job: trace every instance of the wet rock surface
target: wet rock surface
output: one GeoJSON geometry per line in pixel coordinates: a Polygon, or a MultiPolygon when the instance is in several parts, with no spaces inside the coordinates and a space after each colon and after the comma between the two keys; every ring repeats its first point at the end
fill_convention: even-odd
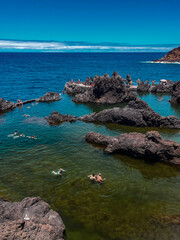
{"type": "Polygon", "coordinates": [[[19,202],[11,202],[5,201],[1,199],[0,202],[0,239],[13,240],[11,239],[18,240],[22,239],[51,240],[63,240],[65,235],[65,227],[59,214],[51,209],[49,205],[38,197],[29,197],[19,202]]]}
{"type": "Polygon", "coordinates": [[[37,99],[37,101],[42,102],[47,102],[58,101],[62,98],[60,98],[60,94],[57,92],[47,92],[45,95],[37,99]]]}
{"type": "Polygon", "coordinates": [[[86,133],[85,140],[90,143],[104,146],[106,147],[105,152],[108,153],[117,153],[134,157],[135,158],[141,158],[146,160],[163,162],[171,164],[180,165],[180,144],[173,141],[169,140],[162,139],[161,135],[156,131],[150,131],[145,134],[137,133],[136,132],[123,134],[113,137],[107,136],[92,132],[86,133]]]}
{"type": "Polygon", "coordinates": [[[173,86],[173,90],[172,97],[170,100],[171,103],[176,103],[180,104],[180,81],[176,81],[173,86]]]}
{"type": "Polygon", "coordinates": [[[81,117],[78,118],[78,120],[89,122],[99,122],[110,123],[114,123],[139,127],[158,127],[171,128],[175,128],[179,129],[180,127],[180,120],[178,117],[174,116],[170,116],[164,117],[152,110],[147,103],[142,100],[138,99],[135,101],[130,101],[128,105],[122,109],[117,107],[111,109],[107,109],[99,112],[100,113],[93,113],[89,115],[85,115],[81,117]]]}
{"type": "Polygon", "coordinates": [[[67,121],[72,122],[74,122],[78,119],[74,116],[69,115],[65,114],[65,115],[58,113],[60,112],[55,111],[51,113],[49,117],[45,117],[45,118],[48,122],[49,124],[54,125],[60,124],[67,121]]]}
{"type": "Polygon", "coordinates": [[[12,102],[8,101],[4,100],[6,99],[0,98],[0,113],[3,113],[14,109],[15,107],[16,109],[16,104],[12,102]]]}
{"type": "Polygon", "coordinates": [[[108,104],[123,103],[128,102],[137,98],[137,95],[128,89],[128,88],[124,82],[124,79],[116,72],[114,72],[111,78],[107,73],[103,76],[98,76],[96,75],[93,80],[91,79],[92,83],[93,86],[88,89],[85,93],[80,94],[76,94],[74,99],[73,100],[74,102],[79,103],[89,103],[87,102],[93,103],[108,104]]]}
{"type": "Polygon", "coordinates": [[[180,47],[176,48],[175,48],[167,53],[163,58],[153,61],[154,62],[180,62],[180,47]]]}

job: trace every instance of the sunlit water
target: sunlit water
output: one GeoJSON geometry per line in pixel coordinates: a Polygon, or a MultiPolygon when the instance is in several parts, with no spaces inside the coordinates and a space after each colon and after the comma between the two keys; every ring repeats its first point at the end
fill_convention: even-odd
{"type": "MultiPolygon", "coordinates": [[[[50,103],[29,104],[0,116],[0,130],[1,134],[0,143],[0,196],[15,201],[19,201],[28,196],[39,196],[50,204],[52,208],[60,213],[66,226],[68,240],[141,240],[168,239],[179,240],[179,232],[169,225],[168,227],[159,223],[158,219],[162,216],[180,214],[180,168],[158,163],[150,164],[145,161],[124,156],[104,154],[103,149],[90,145],[84,141],[84,137],[88,131],[94,131],[103,134],[114,136],[122,133],[135,131],[144,133],[152,129],[144,128],[136,128],[111,124],[97,124],[80,122],[70,123],[64,123],[58,126],[49,126],[44,118],[56,109],[63,114],[69,114],[79,116],[104,109],[111,106],[102,106],[90,104],[74,104],[67,95],[62,95],[62,101],[50,103]],[[93,184],[88,180],[87,175],[100,172],[106,179],[103,185],[93,184]],[[37,140],[26,138],[14,138],[8,135],[14,133],[15,129],[19,133],[23,132],[27,136],[35,135],[37,140]],[[56,170],[60,167],[66,170],[61,177],[52,174],[52,170],[56,170]],[[24,115],[29,113],[30,117],[25,119],[24,115]]],[[[135,78],[154,79],[168,78],[175,80],[180,80],[180,66],[176,65],[145,64],[140,62],[160,58],[162,54],[85,54],[8,54],[2,53],[0,57],[0,66],[1,96],[8,100],[15,101],[19,98],[26,100],[41,96],[48,91],[62,91],[65,82],[71,78],[84,79],[89,75],[110,73],[117,69],[124,78],[128,72],[135,78]]],[[[156,111],[162,115],[175,115],[180,117],[180,107],[168,104],[169,95],[163,95],[163,101],[157,101],[162,96],[149,94],[139,96],[144,100],[156,111]]],[[[162,136],[180,142],[180,132],[176,130],[158,129],[162,136]]]]}

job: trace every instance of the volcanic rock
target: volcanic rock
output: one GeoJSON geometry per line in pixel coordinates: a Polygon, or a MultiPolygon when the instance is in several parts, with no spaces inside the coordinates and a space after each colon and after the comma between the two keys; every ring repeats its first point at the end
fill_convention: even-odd
{"type": "Polygon", "coordinates": [[[90,83],[90,79],[87,79],[85,83],[86,84],[82,84],[67,82],[65,85],[64,91],[68,94],[73,95],[79,94],[82,93],[80,94],[84,93],[92,87],[87,84],[90,83]]]}
{"type": "Polygon", "coordinates": [[[107,109],[99,112],[97,113],[93,113],[89,115],[85,115],[81,117],[78,118],[78,120],[89,122],[99,122],[110,123],[114,123],[133,126],[140,127],[156,127],[171,128],[175,128],[179,129],[180,127],[180,120],[178,117],[174,116],[170,116],[164,117],[152,110],[147,103],[140,99],[135,100],[137,101],[130,101],[128,105],[122,109],[117,107],[111,109],[107,109]]]}
{"type": "Polygon", "coordinates": [[[0,113],[2,113],[6,112],[10,110],[14,110],[12,109],[16,108],[16,104],[12,102],[8,101],[4,100],[6,99],[0,98],[0,113]]]}
{"type": "Polygon", "coordinates": [[[131,156],[135,158],[141,158],[146,160],[155,161],[165,162],[166,163],[180,165],[180,145],[176,142],[170,140],[166,140],[162,139],[161,135],[156,131],[151,131],[144,134],[134,132],[122,134],[115,137],[105,136],[97,133],[91,132],[87,133],[85,139],[88,142],[94,144],[101,145],[106,147],[105,152],[108,153],[117,153],[131,156]]]}
{"type": "Polygon", "coordinates": [[[124,81],[120,75],[116,72],[114,72],[111,78],[107,73],[103,76],[96,76],[93,80],[93,85],[89,90],[82,94],[77,94],[73,100],[74,102],[79,103],[85,103],[89,102],[93,103],[108,104],[123,103],[128,102],[137,98],[137,97],[138,96],[128,89],[124,82],[124,81]]]}
{"type": "Polygon", "coordinates": [[[47,102],[58,101],[62,98],[60,98],[60,94],[57,92],[47,92],[46,94],[38,99],[37,100],[37,101],[42,102],[47,102]]]}
{"type": "Polygon", "coordinates": [[[151,88],[151,92],[158,93],[172,93],[173,89],[174,82],[171,80],[166,80],[166,83],[161,82],[158,84],[154,84],[151,88]]]}
{"type": "Polygon", "coordinates": [[[65,115],[58,113],[60,112],[55,111],[51,113],[49,117],[45,117],[45,118],[48,122],[49,124],[54,125],[60,124],[67,121],[72,122],[74,122],[78,119],[74,116],[69,115],[65,114],[65,115]]]}
{"type": "Polygon", "coordinates": [[[151,87],[152,86],[148,83],[144,83],[143,81],[139,83],[137,87],[137,91],[142,92],[149,92],[151,87]]]}
{"type": "Polygon", "coordinates": [[[171,103],[180,103],[180,81],[176,81],[173,86],[173,90],[172,97],[170,100],[171,103]]]}
{"type": "Polygon", "coordinates": [[[180,47],[176,48],[175,48],[167,53],[163,58],[153,61],[154,62],[180,62],[180,47]]]}
{"type": "Polygon", "coordinates": [[[55,240],[63,240],[65,235],[65,227],[59,214],[51,209],[49,205],[38,197],[29,197],[19,202],[11,202],[0,200],[0,239],[5,239],[9,240],[14,239],[20,240],[20,239],[55,240]]]}

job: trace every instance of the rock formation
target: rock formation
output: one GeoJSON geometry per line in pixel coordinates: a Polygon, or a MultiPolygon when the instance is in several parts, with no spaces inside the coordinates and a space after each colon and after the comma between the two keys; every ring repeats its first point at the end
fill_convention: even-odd
{"type": "Polygon", "coordinates": [[[171,80],[167,80],[166,83],[161,83],[161,82],[158,84],[154,84],[151,88],[151,92],[158,93],[172,93],[173,89],[174,82],[171,80]]]}
{"type": "Polygon", "coordinates": [[[65,85],[64,91],[68,94],[71,95],[81,94],[84,93],[92,87],[89,84],[88,86],[88,82],[87,80],[86,84],[82,84],[67,82],[65,85]]]}
{"type": "Polygon", "coordinates": [[[49,205],[43,201],[39,197],[35,197],[29,198],[29,197],[19,202],[11,202],[5,201],[1,199],[0,202],[0,239],[8,240],[13,239],[21,240],[19,239],[34,239],[41,240],[39,239],[48,240],[63,240],[65,233],[65,227],[59,214],[51,209],[49,205]]]}
{"type": "Polygon", "coordinates": [[[128,105],[122,109],[117,107],[111,109],[107,109],[99,112],[97,113],[93,113],[89,115],[85,115],[81,117],[78,118],[78,120],[89,122],[99,122],[110,123],[114,123],[133,126],[140,127],[158,127],[171,128],[175,128],[179,129],[180,127],[180,120],[179,118],[175,116],[171,116],[163,117],[159,114],[152,110],[147,103],[140,99],[135,100],[137,101],[130,101],[128,105]]]}
{"type": "Polygon", "coordinates": [[[180,62],[180,47],[176,47],[178,48],[175,48],[167,53],[163,58],[153,61],[154,62],[180,62]]]}
{"type": "Polygon", "coordinates": [[[16,104],[12,102],[4,100],[3,98],[0,98],[0,113],[3,113],[14,109],[15,107],[16,109],[16,104]]]}
{"type": "Polygon", "coordinates": [[[138,85],[137,87],[137,91],[140,92],[149,92],[151,87],[152,86],[148,83],[144,83],[142,80],[138,85]]]}
{"type": "Polygon", "coordinates": [[[47,102],[58,101],[62,98],[60,98],[60,94],[57,92],[47,92],[45,95],[36,100],[36,101],[43,102],[47,102]]]}
{"type": "Polygon", "coordinates": [[[79,103],[88,103],[86,102],[105,104],[112,104],[128,102],[137,98],[137,97],[138,96],[128,89],[124,82],[124,79],[116,72],[114,72],[111,78],[107,73],[103,76],[96,76],[93,80],[93,86],[89,88],[89,90],[82,94],[77,94],[73,100],[74,102],[79,103]]]}
{"type": "Polygon", "coordinates": [[[155,161],[165,162],[166,163],[180,165],[180,144],[170,140],[165,140],[161,138],[160,134],[156,131],[150,131],[145,134],[137,133],[136,132],[132,133],[126,133],[115,137],[105,136],[97,133],[91,132],[87,133],[85,140],[90,143],[95,144],[101,145],[106,147],[105,152],[110,153],[117,153],[131,156],[135,158],[141,158],[146,160],[155,161]]]}
{"type": "Polygon", "coordinates": [[[65,114],[66,115],[61,114],[56,111],[55,111],[51,113],[49,117],[45,117],[45,118],[48,122],[51,125],[55,125],[60,124],[67,121],[72,122],[76,121],[78,119],[74,116],[73,116],[65,114]]]}
{"type": "Polygon", "coordinates": [[[172,103],[180,103],[180,81],[176,81],[173,86],[173,90],[171,91],[173,91],[171,100],[169,101],[172,103]]]}

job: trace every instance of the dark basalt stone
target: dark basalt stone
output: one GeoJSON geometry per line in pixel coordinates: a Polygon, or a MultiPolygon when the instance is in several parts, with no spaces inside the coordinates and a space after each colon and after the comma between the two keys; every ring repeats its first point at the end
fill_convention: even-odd
{"type": "Polygon", "coordinates": [[[174,82],[171,80],[167,80],[167,82],[165,83],[154,84],[151,88],[151,92],[158,93],[171,93],[173,92],[173,88],[174,82]]]}
{"type": "Polygon", "coordinates": [[[153,61],[154,62],[180,62],[180,47],[176,47],[178,48],[175,48],[167,53],[163,58],[153,61]]]}
{"type": "Polygon", "coordinates": [[[176,142],[169,140],[162,139],[161,135],[156,131],[151,131],[144,134],[134,132],[122,134],[115,137],[105,136],[97,133],[91,132],[87,133],[85,139],[88,142],[94,144],[101,145],[106,147],[105,152],[108,153],[117,153],[126,155],[131,156],[135,158],[141,158],[146,160],[163,162],[171,164],[180,165],[180,145],[176,142]]]}
{"type": "Polygon", "coordinates": [[[137,91],[140,92],[149,92],[151,87],[152,86],[148,83],[144,83],[143,81],[139,83],[137,87],[137,91]]]}
{"type": "Polygon", "coordinates": [[[140,127],[153,127],[172,128],[179,129],[180,127],[180,120],[178,117],[174,116],[170,116],[164,117],[152,110],[147,103],[140,99],[135,100],[137,101],[130,101],[128,105],[122,109],[117,107],[110,109],[108,109],[101,111],[97,113],[93,113],[89,115],[85,115],[81,117],[78,118],[78,120],[89,122],[99,122],[110,123],[114,123],[133,126],[140,127]]]}
{"type": "Polygon", "coordinates": [[[137,98],[137,95],[128,89],[124,82],[124,79],[116,72],[114,72],[111,78],[107,73],[103,76],[96,76],[93,80],[93,86],[88,89],[85,93],[81,94],[76,94],[74,99],[73,100],[74,102],[79,103],[85,103],[89,102],[93,103],[108,104],[123,103],[128,102],[137,98]]]}
{"type": "Polygon", "coordinates": [[[65,115],[58,113],[60,112],[55,111],[51,113],[49,117],[45,117],[45,118],[48,122],[49,124],[54,125],[60,124],[67,121],[72,122],[74,122],[78,119],[74,116],[69,115],[65,114],[65,115]]]}
{"type": "Polygon", "coordinates": [[[169,101],[172,103],[176,103],[180,104],[180,81],[176,81],[173,86],[173,90],[172,97],[169,101]]]}
{"type": "Polygon", "coordinates": [[[37,100],[37,101],[42,102],[47,102],[58,101],[62,98],[60,98],[60,94],[57,92],[47,92],[46,94],[38,99],[37,100]]]}
{"type": "Polygon", "coordinates": [[[0,113],[3,113],[14,109],[15,107],[16,109],[16,104],[12,102],[8,101],[4,100],[6,99],[0,98],[0,113]]]}
{"type": "Polygon", "coordinates": [[[85,84],[82,84],[67,82],[65,85],[64,91],[68,94],[71,95],[75,96],[74,95],[78,94],[82,93],[81,94],[86,92],[87,90],[91,88],[91,86],[89,86],[90,82],[90,81],[89,77],[85,82],[85,84]]]}
{"type": "Polygon", "coordinates": [[[13,239],[32,239],[55,240],[64,240],[65,234],[65,227],[61,218],[58,213],[52,210],[49,205],[45,202],[39,197],[28,197],[20,202],[11,202],[0,200],[0,239],[8,240],[13,239]]]}

